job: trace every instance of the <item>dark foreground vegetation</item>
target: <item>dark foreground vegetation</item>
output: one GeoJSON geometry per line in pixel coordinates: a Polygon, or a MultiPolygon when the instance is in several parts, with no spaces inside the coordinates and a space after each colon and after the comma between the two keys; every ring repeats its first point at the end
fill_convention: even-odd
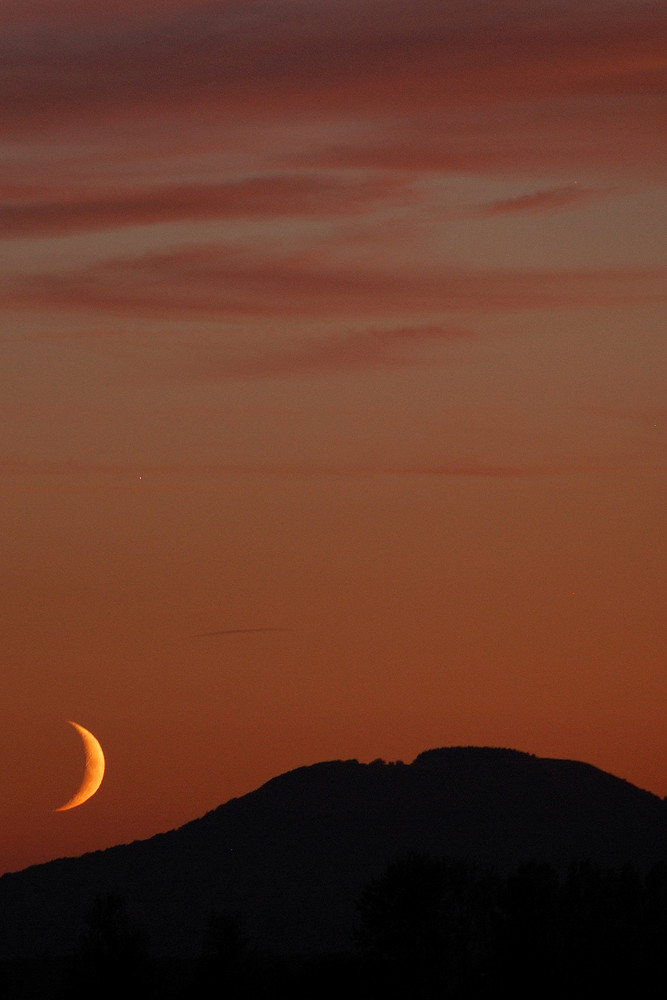
{"type": "Polygon", "coordinates": [[[42,1000],[134,998],[175,1000],[203,997],[225,1000],[267,1000],[285,993],[292,998],[368,998],[447,998],[467,1000],[507,996],[518,998],[580,998],[615,993],[653,997],[664,987],[667,970],[667,867],[658,865],[642,876],[632,866],[608,870],[590,862],[577,864],[561,875],[548,864],[528,863],[509,876],[415,854],[392,863],[382,876],[367,885],[357,903],[357,928],[351,929],[348,953],[282,957],[257,950],[245,935],[241,914],[211,912],[199,957],[152,957],[148,937],[130,920],[123,898],[110,894],[98,896],[92,903],[75,955],[7,960],[0,965],[0,997],[4,1000],[42,1000]]]}

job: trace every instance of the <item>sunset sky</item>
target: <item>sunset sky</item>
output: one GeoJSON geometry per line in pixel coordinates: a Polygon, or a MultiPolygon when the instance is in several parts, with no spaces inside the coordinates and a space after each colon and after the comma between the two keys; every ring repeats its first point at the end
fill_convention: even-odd
{"type": "Polygon", "coordinates": [[[0,131],[2,640],[0,872],[140,838],[180,825],[290,768],[334,758],[410,760],[425,748],[463,744],[501,746],[587,762],[667,796],[667,663],[665,505],[667,481],[667,120],[665,100],[667,4],[649,0],[5,0],[0,7],[0,131]],[[93,731],[105,749],[107,772],[97,796],[77,809],[54,813],[79,787],[84,751],[69,718],[93,731]]]}

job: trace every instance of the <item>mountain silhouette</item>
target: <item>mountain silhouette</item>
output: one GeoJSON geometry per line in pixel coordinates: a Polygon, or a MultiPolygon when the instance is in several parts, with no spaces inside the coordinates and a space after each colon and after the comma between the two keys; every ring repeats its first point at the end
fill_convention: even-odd
{"type": "Polygon", "coordinates": [[[413,852],[492,867],[504,874],[533,859],[562,870],[572,862],[590,860],[610,868],[630,863],[640,871],[667,859],[667,804],[658,797],[590,765],[574,761],[542,758],[514,750],[477,747],[456,747],[424,751],[410,764],[350,760],[319,763],[295,769],[175,830],[141,841],[32,867],[0,878],[0,955],[7,957],[71,953],[81,933],[83,917],[97,895],[111,893],[122,896],[135,923],[148,932],[156,954],[185,954],[198,952],[211,910],[240,914],[251,939],[261,948],[287,954],[349,949],[358,894],[394,860],[413,852]]]}

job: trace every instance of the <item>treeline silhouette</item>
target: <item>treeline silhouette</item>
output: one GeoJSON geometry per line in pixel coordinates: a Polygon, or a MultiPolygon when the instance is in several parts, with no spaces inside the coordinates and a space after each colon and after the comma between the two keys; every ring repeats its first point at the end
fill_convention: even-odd
{"type": "Polygon", "coordinates": [[[522,998],[591,997],[624,992],[645,997],[656,995],[656,983],[663,992],[667,965],[667,867],[657,864],[642,878],[630,864],[618,869],[604,869],[591,862],[574,864],[561,876],[551,865],[530,862],[506,877],[464,865],[413,855],[393,863],[383,876],[367,886],[359,902],[360,924],[355,936],[370,997],[489,998],[504,995],[522,998]]]}
{"type": "Polygon", "coordinates": [[[113,894],[97,895],[85,918],[85,928],[74,955],[62,958],[40,958],[6,961],[0,965],[0,997],[4,1000],[43,1000],[132,998],[173,1000],[208,997],[224,1000],[264,1000],[287,992],[292,998],[379,1000],[408,997],[417,1000],[481,1000],[505,996],[516,998],[575,998],[625,992],[648,998],[663,990],[667,968],[667,866],[659,864],[642,876],[630,865],[611,870],[589,862],[575,864],[562,874],[547,863],[530,862],[508,876],[462,863],[412,853],[392,863],[382,875],[368,884],[357,901],[358,925],[351,932],[348,953],[282,957],[256,949],[246,935],[240,913],[211,911],[198,957],[151,957],[148,937],[130,918],[123,898],[113,894]]]}

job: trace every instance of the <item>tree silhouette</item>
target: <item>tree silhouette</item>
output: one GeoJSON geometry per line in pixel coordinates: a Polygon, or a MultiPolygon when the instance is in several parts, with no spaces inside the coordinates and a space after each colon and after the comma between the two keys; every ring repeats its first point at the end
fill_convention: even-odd
{"type": "Polygon", "coordinates": [[[74,968],[74,985],[81,994],[92,995],[98,1000],[108,1000],[121,996],[125,998],[146,997],[149,991],[148,939],[143,933],[134,927],[127,913],[123,897],[110,893],[97,896],[86,917],[87,928],[80,940],[74,968]]]}
{"type": "Polygon", "coordinates": [[[505,994],[519,1000],[591,997],[619,993],[646,997],[659,996],[667,974],[667,866],[658,864],[643,877],[631,865],[604,870],[590,860],[574,864],[563,875],[545,863],[532,862],[503,877],[484,873],[468,867],[414,855],[394,863],[362,892],[358,905],[361,924],[355,938],[370,975],[369,996],[481,1000],[505,994]]]}
{"type": "Polygon", "coordinates": [[[495,915],[496,881],[493,876],[478,871],[463,863],[450,863],[414,853],[390,865],[383,876],[372,881],[363,892],[357,904],[361,925],[355,936],[357,946],[365,957],[377,990],[388,996],[438,997],[471,993],[483,979],[491,948],[495,915]]]}
{"type": "Polygon", "coordinates": [[[247,995],[248,990],[253,956],[241,924],[240,914],[213,910],[210,914],[207,927],[202,944],[202,971],[203,985],[211,995],[218,995],[230,1000],[247,995]]]}
{"type": "Polygon", "coordinates": [[[559,959],[558,918],[559,883],[558,874],[549,864],[532,862],[519,867],[515,873],[503,880],[499,890],[498,903],[501,916],[495,948],[497,959],[496,976],[511,986],[513,992],[517,997],[532,996],[550,997],[556,989],[555,985],[560,975],[559,959]]]}

